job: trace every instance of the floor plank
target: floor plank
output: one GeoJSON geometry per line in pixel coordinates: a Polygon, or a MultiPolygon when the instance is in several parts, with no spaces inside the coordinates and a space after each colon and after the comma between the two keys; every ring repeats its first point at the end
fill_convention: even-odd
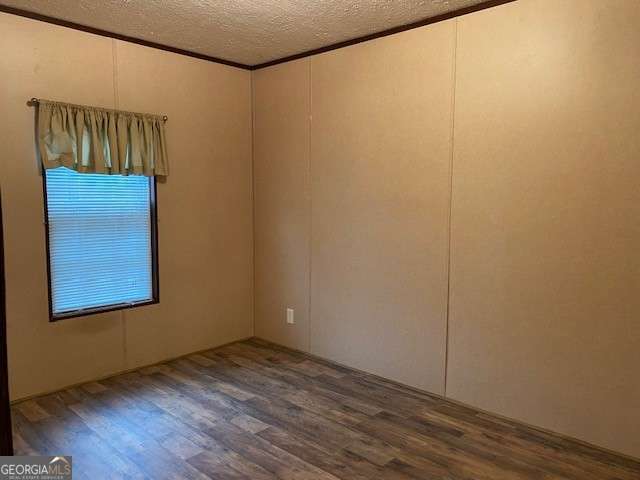
{"type": "Polygon", "coordinates": [[[16,455],[51,454],[74,456],[74,479],[129,479],[332,480],[413,480],[640,480],[640,463],[511,421],[492,416],[389,381],[325,362],[258,339],[252,339],[15,404],[12,409],[16,455]]]}

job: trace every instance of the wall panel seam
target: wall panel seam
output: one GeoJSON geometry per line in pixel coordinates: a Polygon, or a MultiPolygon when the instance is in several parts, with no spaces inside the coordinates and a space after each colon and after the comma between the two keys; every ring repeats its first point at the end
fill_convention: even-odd
{"type": "Polygon", "coordinates": [[[251,183],[252,227],[252,277],[251,281],[252,287],[251,297],[252,301],[252,335],[256,336],[256,242],[256,196],[255,163],[255,119],[256,115],[255,102],[255,71],[250,71],[251,103],[251,169],[250,173],[251,177],[251,183]]]}
{"type": "MultiPolygon", "coordinates": [[[[111,39],[112,59],[112,69],[113,95],[114,109],[119,109],[119,98],[118,81],[119,81],[117,40],[113,38],[111,39]]],[[[127,322],[125,310],[120,310],[120,318],[122,334],[122,361],[123,369],[126,369],[129,363],[128,357],[127,338],[127,322]]]]}
{"type": "Polygon", "coordinates": [[[311,57],[308,60],[308,108],[307,123],[308,127],[307,136],[307,153],[308,209],[309,213],[308,238],[308,309],[307,332],[307,351],[311,354],[311,332],[312,310],[312,249],[313,241],[312,236],[313,228],[313,216],[312,203],[313,199],[312,192],[312,172],[311,149],[312,135],[313,113],[313,61],[311,57]]]}
{"type": "Polygon", "coordinates": [[[449,196],[448,229],[447,264],[446,271],[447,284],[445,330],[445,348],[444,371],[444,383],[443,394],[446,399],[447,395],[449,358],[450,349],[449,345],[450,325],[451,297],[451,271],[452,249],[452,223],[453,201],[453,185],[454,177],[453,173],[454,165],[455,127],[456,95],[457,71],[458,18],[454,19],[453,38],[453,44],[451,74],[452,85],[451,90],[450,146],[449,171],[449,196]]]}

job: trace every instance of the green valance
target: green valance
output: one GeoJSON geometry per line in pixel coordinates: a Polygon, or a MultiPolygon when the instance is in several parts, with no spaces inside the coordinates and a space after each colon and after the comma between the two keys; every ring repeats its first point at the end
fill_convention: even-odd
{"type": "Polygon", "coordinates": [[[47,169],[65,167],[84,173],[91,173],[156,176],[168,176],[168,164],[164,120],[161,116],[121,111],[42,100],[38,100],[38,145],[43,166],[47,169]]]}

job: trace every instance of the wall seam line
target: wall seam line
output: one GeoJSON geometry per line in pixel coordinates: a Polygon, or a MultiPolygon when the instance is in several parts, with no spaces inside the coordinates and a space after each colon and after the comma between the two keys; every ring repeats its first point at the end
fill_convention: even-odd
{"type": "Polygon", "coordinates": [[[312,234],[313,230],[312,213],[312,185],[311,162],[311,144],[312,132],[313,110],[313,87],[312,76],[313,72],[312,67],[312,58],[308,58],[308,77],[309,81],[308,92],[308,107],[309,109],[307,119],[308,130],[307,149],[307,164],[308,186],[308,198],[309,218],[308,261],[309,268],[308,277],[308,307],[307,350],[311,354],[311,336],[312,302],[312,234]]]}
{"type": "MultiPolygon", "coordinates": [[[[111,39],[112,58],[113,86],[114,109],[118,110],[120,105],[119,102],[118,77],[118,62],[117,39],[111,39]]],[[[127,335],[127,323],[125,310],[120,310],[120,314],[122,335],[122,342],[123,368],[126,369],[129,363],[128,360],[127,335]]]]}
{"type": "Polygon", "coordinates": [[[452,245],[452,226],[453,204],[453,181],[455,134],[456,89],[457,79],[457,57],[458,35],[458,19],[456,18],[454,22],[452,64],[451,118],[450,123],[451,130],[450,145],[449,172],[449,200],[448,223],[447,275],[446,316],[445,342],[444,383],[444,397],[447,398],[448,377],[450,348],[449,344],[450,338],[451,286],[452,245]]]}
{"type": "Polygon", "coordinates": [[[252,335],[256,337],[256,242],[256,204],[255,171],[255,116],[256,111],[255,106],[255,85],[254,80],[255,74],[252,70],[250,74],[251,100],[251,184],[251,188],[252,224],[252,286],[252,335]]]}

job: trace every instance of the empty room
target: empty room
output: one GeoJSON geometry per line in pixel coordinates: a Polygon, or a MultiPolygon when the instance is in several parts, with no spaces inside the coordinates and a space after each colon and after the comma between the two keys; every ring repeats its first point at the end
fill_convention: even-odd
{"type": "Polygon", "coordinates": [[[247,0],[0,0],[0,479],[15,480],[275,480],[640,480],[640,0],[341,0],[309,1],[247,0]]]}

